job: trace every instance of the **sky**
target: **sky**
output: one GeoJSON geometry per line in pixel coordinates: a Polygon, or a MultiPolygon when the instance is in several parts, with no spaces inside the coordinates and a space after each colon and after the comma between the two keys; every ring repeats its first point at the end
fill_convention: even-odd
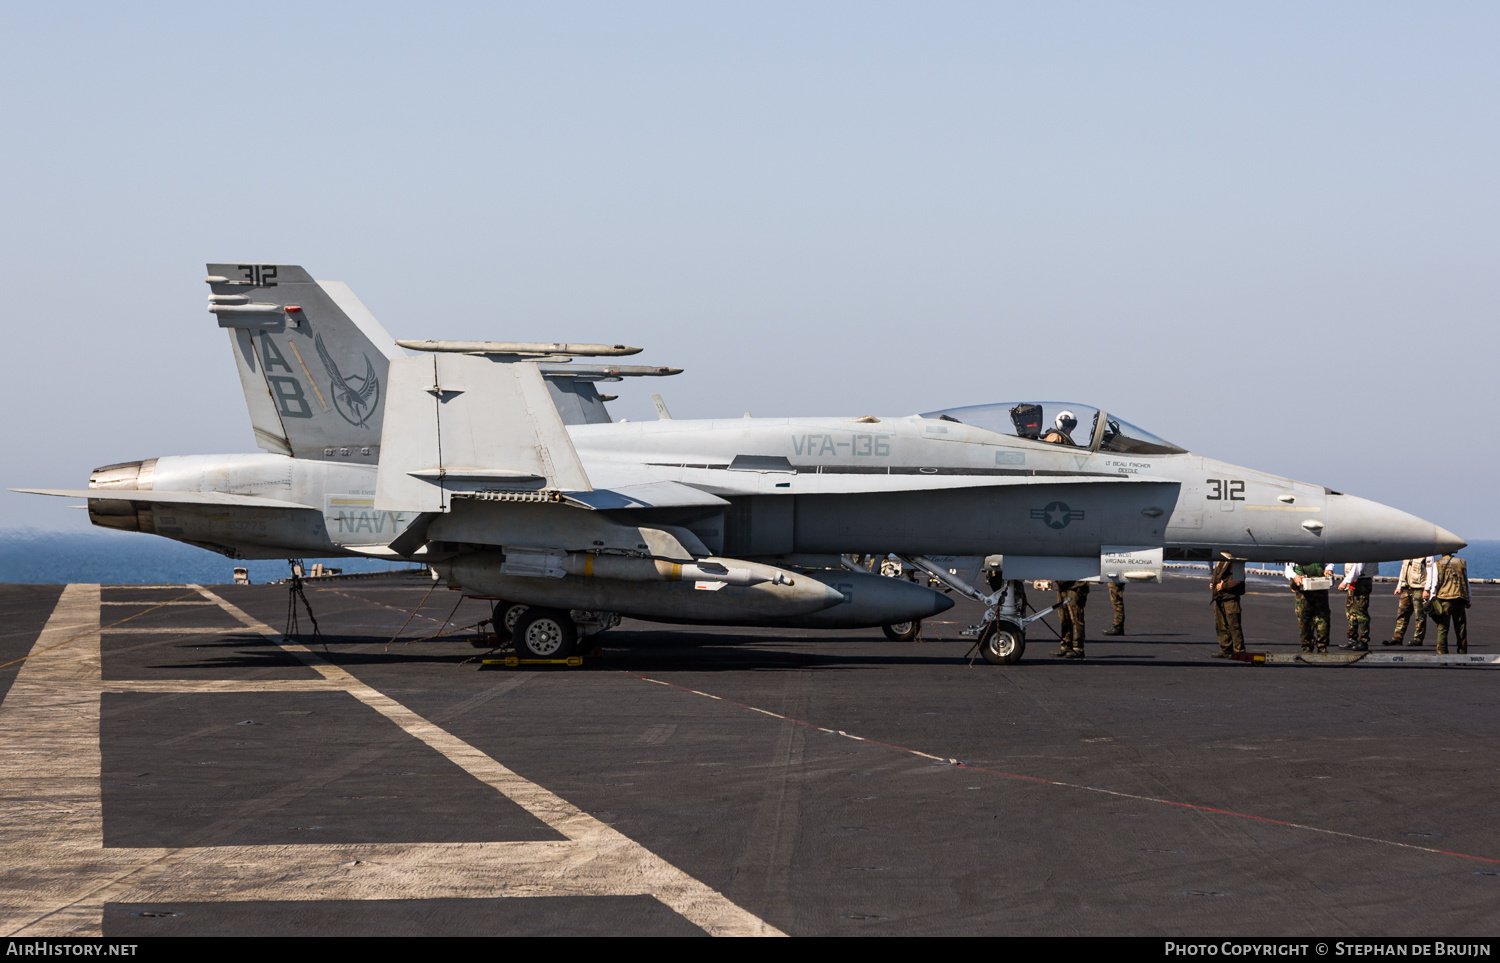
{"type": "MultiPolygon", "coordinates": [[[[620,384],[615,417],[652,418],[656,390],[678,418],[909,413],[993,401],[1068,400],[1102,407],[1187,449],[1396,505],[1471,539],[1500,538],[1494,412],[1500,184],[1500,7],[1492,3],[759,3],[333,4],[7,4],[0,7],[0,387],[9,416],[0,425],[0,487],[83,487],[92,467],[158,455],[256,450],[226,338],[206,309],[205,261],[294,263],[350,285],[395,337],[629,343],[646,348],[634,361],[686,368],[675,379],[620,384]]],[[[85,529],[86,516],[67,501],[0,492],[0,528],[85,529]]]]}

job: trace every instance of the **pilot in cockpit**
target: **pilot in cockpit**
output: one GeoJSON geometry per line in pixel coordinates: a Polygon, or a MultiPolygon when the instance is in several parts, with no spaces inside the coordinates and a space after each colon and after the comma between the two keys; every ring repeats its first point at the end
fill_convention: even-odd
{"type": "Polygon", "coordinates": [[[1054,428],[1048,430],[1043,436],[1041,441],[1069,446],[1077,446],[1071,435],[1071,431],[1077,426],[1077,419],[1071,411],[1063,410],[1055,417],[1054,428]]]}

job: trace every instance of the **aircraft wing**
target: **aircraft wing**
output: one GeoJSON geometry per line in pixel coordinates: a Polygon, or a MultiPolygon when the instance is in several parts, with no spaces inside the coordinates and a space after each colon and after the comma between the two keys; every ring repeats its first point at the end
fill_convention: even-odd
{"type": "Polygon", "coordinates": [[[673,481],[656,481],[647,483],[623,485],[608,489],[598,489],[588,492],[567,493],[563,500],[581,507],[599,510],[709,506],[724,506],[730,504],[726,499],[694,487],[673,481]]]}
{"type": "Polygon", "coordinates": [[[315,506],[260,496],[215,492],[114,489],[25,489],[12,489],[17,492],[76,498],[117,500],[122,501],[261,508],[318,510],[315,506]]]}

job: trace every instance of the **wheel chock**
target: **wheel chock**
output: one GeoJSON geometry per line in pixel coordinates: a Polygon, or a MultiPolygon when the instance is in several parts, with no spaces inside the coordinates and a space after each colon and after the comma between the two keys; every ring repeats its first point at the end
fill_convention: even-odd
{"type": "Polygon", "coordinates": [[[523,666],[555,666],[578,667],[583,665],[583,656],[579,655],[572,656],[562,659],[522,659],[514,655],[510,655],[501,658],[481,660],[480,666],[481,670],[502,668],[517,668],[523,666]]]}

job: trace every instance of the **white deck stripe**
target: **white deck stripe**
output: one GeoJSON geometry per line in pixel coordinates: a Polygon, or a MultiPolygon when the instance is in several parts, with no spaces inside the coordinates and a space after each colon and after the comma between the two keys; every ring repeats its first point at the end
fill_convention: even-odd
{"type": "MultiPolygon", "coordinates": [[[[0,931],[9,936],[26,932],[26,926],[111,880],[121,869],[118,855],[103,850],[99,734],[99,585],[68,584],[0,705],[0,870],[0,931]]],[[[100,935],[100,919],[74,926],[45,928],[56,935],[100,935]]]]}
{"type": "Polygon", "coordinates": [[[0,934],[37,936],[101,936],[103,906],[110,902],[476,898],[546,896],[650,895],[714,935],[783,935],[779,931],[610,827],[506,767],[300,645],[282,645],[279,634],[205,588],[194,587],[246,626],[296,655],[324,677],[320,680],[100,680],[98,585],[68,586],[0,707],[0,934]],[[100,778],[99,721],[101,692],[346,691],[566,836],[566,841],[435,844],[271,845],[159,849],[103,848],[100,778]]]}
{"type": "MultiPolygon", "coordinates": [[[[547,790],[508,769],[495,760],[299,644],[282,643],[280,634],[206,588],[196,587],[207,598],[217,602],[228,613],[299,658],[346,691],[567,837],[576,848],[564,862],[569,877],[576,879],[584,866],[599,874],[600,888],[582,890],[600,895],[650,894],[712,935],[785,935],[619,832],[547,790]]],[[[519,847],[550,844],[508,844],[519,847]]]]}

